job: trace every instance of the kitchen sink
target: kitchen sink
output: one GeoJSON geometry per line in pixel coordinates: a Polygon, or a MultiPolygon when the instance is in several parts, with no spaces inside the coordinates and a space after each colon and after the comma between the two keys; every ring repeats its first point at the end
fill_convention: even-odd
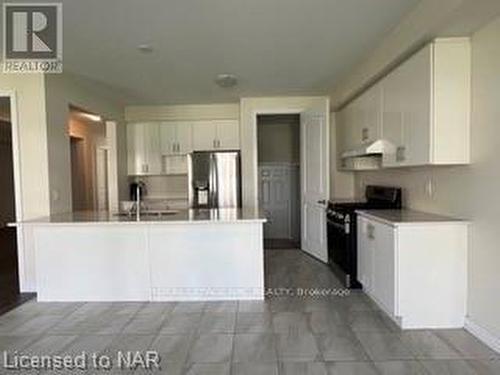
{"type": "MultiPolygon", "coordinates": [[[[149,210],[147,211],[141,211],[140,214],[141,217],[157,217],[173,215],[177,214],[181,211],[175,210],[149,210]]],[[[125,212],[121,212],[113,214],[113,216],[124,217],[135,217],[137,213],[133,212],[131,213],[125,212]]]]}

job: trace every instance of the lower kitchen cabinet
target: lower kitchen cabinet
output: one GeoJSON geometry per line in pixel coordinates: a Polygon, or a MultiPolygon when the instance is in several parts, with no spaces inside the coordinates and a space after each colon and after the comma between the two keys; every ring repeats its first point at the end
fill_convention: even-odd
{"type": "Polygon", "coordinates": [[[408,223],[390,222],[360,213],[358,217],[358,279],[363,286],[363,290],[403,329],[459,328],[464,326],[466,309],[468,223],[460,221],[432,221],[408,223]]]}

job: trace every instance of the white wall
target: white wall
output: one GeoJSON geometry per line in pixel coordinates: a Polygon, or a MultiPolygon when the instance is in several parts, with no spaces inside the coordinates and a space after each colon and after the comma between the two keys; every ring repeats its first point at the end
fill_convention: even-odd
{"type": "MultiPolygon", "coordinates": [[[[17,116],[17,123],[19,142],[19,178],[16,193],[21,195],[21,206],[16,208],[18,221],[32,219],[50,214],[48,168],[47,135],[45,99],[45,82],[42,74],[6,74],[0,73],[0,93],[4,94],[10,92],[15,94],[16,108],[11,108],[13,121],[17,116]]],[[[34,291],[34,249],[31,245],[31,231],[25,228],[19,228],[18,246],[19,260],[20,286],[22,291],[34,291]]]]}
{"type": "Polygon", "coordinates": [[[300,119],[298,115],[272,116],[259,116],[258,123],[258,162],[276,162],[300,164],[300,119]]]}
{"type": "Polygon", "coordinates": [[[106,120],[112,120],[117,122],[118,174],[120,193],[120,197],[127,197],[126,171],[127,167],[126,152],[126,133],[123,118],[124,107],[120,100],[120,94],[94,82],[66,73],[64,74],[50,74],[46,76],[47,127],[48,141],[50,196],[51,213],[71,212],[71,178],[69,137],[68,132],[69,108],[70,104],[100,115],[106,120]]]}
{"type": "Polygon", "coordinates": [[[335,113],[331,112],[330,115],[330,199],[346,199],[353,198],[355,194],[354,183],[354,173],[350,172],[339,171],[337,167],[338,163],[337,154],[337,145],[336,118],[335,113]]]}
{"type": "Polygon", "coordinates": [[[500,141],[500,17],[474,34],[472,38],[472,141],[471,145],[472,157],[472,164],[468,166],[424,168],[404,170],[390,170],[382,172],[359,173],[356,178],[357,193],[360,194],[364,185],[370,183],[401,185],[405,190],[405,205],[414,209],[462,217],[473,221],[469,254],[469,285],[468,312],[470,319],[496,337],[500,339],[500,304],[498,300],[500,293],[500,253],[498,245],[498,236],[500,225],[500,201],[497,196],[500,189],[500,161],[499,157],[500,141]],[[426,193],[426,185],[431,181],[435,193],[431,196],[426,193]]]}
{"type": "Polygon", "coordinates": [[[239,119],[240,107],[238,103],[230,103],[226,104],[211,104],[189,105],[168,105],[146,106],[127,106],[125,109],[125,118],[127,122],[146,121],[167,121],[184,120],[188,121],[193,120],[221,120],[225,119],[232,120],[239,119]]]}

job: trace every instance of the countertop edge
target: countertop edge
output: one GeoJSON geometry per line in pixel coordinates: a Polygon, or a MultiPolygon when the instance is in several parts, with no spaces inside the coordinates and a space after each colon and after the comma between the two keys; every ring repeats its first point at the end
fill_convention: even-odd
{"type": "MultiPolygon", "coordinates": [[[[376,214],[377,213],[365,210],[356,210],[355,212],[360,215],[394,227],[405,226],[413,226],[436,225],[449,225],[453,224],[458,225],[469,225],[472,223],[470,221],[458,218],[454,218],[450,217],[449,220],[437,220],[433,221],[431,220],[425,221],[419,220],[404,222],[400,221],[396,221],[390,220],[386,218],[376,214]]],[[[440,216],[442,219],[444,216],[433,214],[428,213],[421,211],[410,210],[410,211],[425,214],[440,216]]]]}

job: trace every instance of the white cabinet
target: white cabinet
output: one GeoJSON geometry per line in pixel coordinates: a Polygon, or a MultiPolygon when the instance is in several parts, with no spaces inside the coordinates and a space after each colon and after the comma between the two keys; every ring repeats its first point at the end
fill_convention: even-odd
{"type": "Polygon", "coordinates": [[[153,123],[140,123],[128,124],[127,129],[128,157],[128,175],[153,175],[162,173],[162,166],[160,154],[159,128],[157,123],[151,122],[153,123]]]}
{"type": "Polygon", "coordinates": [[[236,150],[240,148],[239,131],[239,122],[236,120],[220,120],[218,121],[197,121],[193,123],[193,147],[196,151],[219,150],[236,150]]]}
{"type": "Polygon", "coordinates": [[[417,52],[339,112],[338,139],[338,148],[340,153],[354,149],[361,144],[371,142],[379,138],[391,142],[395,147],[395,152],[383,154],[383,167],[406,167],[410,166],[466,164],[470,162],[470,132],[471,60],[470,41],[466,38],[447,38],[436,40],[417,52]]]}
{"type": "Polygon", "coordinates": [[[221,120],[216,122],[216,129],[217,149],[228,150],[236,150],[240,148],[239,121],[233,120],[221,120]]]}
{"type": "Polygon", "coordinates": [[[363,286],[363,290],[398,324],[405,329],[457,328],[463,327],[466,311],[468,225],[464,222],[454,221],[421,222],[398,224],[384,222],[370,215],[360,214],[358,218],[358,279],[363,286]]]}
{"type": "Polygon", "coordinates": [[[159,124],[160,132],[160,137],[161,151],[162,155],[181,155],[190,153],[192,150],[192,126],[190,122],[163,122],[159,124]]]}

